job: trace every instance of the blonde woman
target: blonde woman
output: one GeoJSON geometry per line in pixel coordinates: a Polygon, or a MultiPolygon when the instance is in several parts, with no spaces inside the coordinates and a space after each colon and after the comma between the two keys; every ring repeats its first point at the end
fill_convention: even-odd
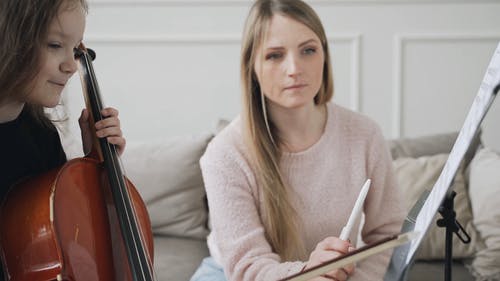
{"type": "MultiPolygon", "coordinates": [[[[337,238],[347,220],[362,185],[368,177],[373,182],[364,207],[366,219],[361,232],[363,241],[369,243],[399,231],[404,217],[392,172],[391,159],[379,127],[365,116],[348,110],[330,102],[333,95],[332,74],[327,40],[321,22],[311,7],[299,0],[257,0],[252,7],[246,22],[242,44],[241,65],[241,76],[243,91],[243,112],[212,140],[200,162],[208,198],[212,228],[208,241],[211,257],[205,259],[191,280],[277,280],[346,253],[356,245],[357,229],[350,235],[350,242],[337,238]]],[[[313,279],[315,280],[382,280],[389,260],[390,251],[313,279]]]]}

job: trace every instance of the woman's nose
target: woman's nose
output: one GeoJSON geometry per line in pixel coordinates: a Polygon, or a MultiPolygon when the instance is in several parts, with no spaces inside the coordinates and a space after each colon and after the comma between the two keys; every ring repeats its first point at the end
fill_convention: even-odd
{"type": "Polygon", "coordinates": [[[300,57],[299,59],[296,55],[290,54],[287,59],[287,75],[290,76],[295,76],[300,74],[301,72],[300,57]]]}

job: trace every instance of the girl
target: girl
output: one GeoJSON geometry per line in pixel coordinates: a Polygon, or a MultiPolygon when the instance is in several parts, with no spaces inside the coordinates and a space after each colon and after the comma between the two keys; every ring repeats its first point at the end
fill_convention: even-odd
{"type": "MultiPolygon", "coordinates": [[[[299,0],[257,0],[252,7],[246,21],[242,43],[241,66],[241,77],[243,92],[243,113],[212,140],[200,161],[208,198],[212,231],[208,238],[208,245],[212,257],[205,259],[191,280],[278,280],[348,252],[356,243],[356,229],[351,234],[348,242],[337,238],[346,222],[363,183],[370,177],[372,185],[364,205],[365,221],[361,233],[364,242],[369,243],[400,231],[404,214],[394,180],[391,159],[379,126],[366,117],[330,102],[333,95],[333,86],[328,45],[324,30],[318,17],[311,7],[299,0]]],[[[390,255],[388,251],[380,256],[374,256],[354,265],[330,272],[313,280],[382,280],[390,255]]]]}
{"type": "MultiPolygon", "coordinates": [[[[66,158],[56,129],[44,112],[44,108],[54,108],[59,102],[61,94],[68,80],[78,70],[73,52],[82,40],[85,27],[85,19],[87,4],[85,0],[1,0],[0,5],[0,154],[0,201],[4,198],[5,194],[11,186],[23,178],[45,172],[66,162],[66,158]]],[[[107,108],[101,112],[105,119],[94,124],[98,137],[106,137],[109,142],[116,145],[120,154],[124,152],[125,142],[120,127],[117,109],[107,108]]],[[[84,109],[78,121],[81,128],[84,151],[89,153],[92,143],[91,129],[88,123],[88,112],[84,109]]]]}

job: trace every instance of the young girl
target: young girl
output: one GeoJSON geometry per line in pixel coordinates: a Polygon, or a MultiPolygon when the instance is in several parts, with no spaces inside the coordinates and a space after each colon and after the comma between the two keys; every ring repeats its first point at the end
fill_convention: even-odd
{"type": "MultiPolygon", "coordinates": [[[[0,4],[0,156],[0,200],[4,199],[5,193],[17,182],[27,177],[43,173],[66,162],[66,157],[55,127],[44,113],[44,108],[53,108],[58,104],[64,87],[68,80],[77,70],[74,51],[82,40],[85,26],[85,19],[87,4],[85,0],[1,0],[0,4]]],[[[107,108],[101,112],[105,119],[94,124],[98,137],[106,137],[109,142],[116,145],[120,154],[124,152],[125,142],[120,127],[117,109],[107,108]]],[[[92,143],[91,128],[88,122],[88,112],[83,110],[79,120],[85,153],[90,151],[92,143]]]]}
{"type": "MultiPolygon", "coordinates": [[[[361,233],[364,242],[369,243],[399,232],[404,218],[404,213],[394,180],[391,159],[382,134],[378,126],[366,116],[356,113],[330,102],[333,95],[333,86],[328,45],[324,30],[318,17],[311,7],[299,0],[257,0],[252,7],[246,22],[242,44],[241,65],[241,76],[243,92],[243,113],[212,140],[200,162],[208,199],[212,229],[208,241],[211,257],[205,259],[191,280],[278,280],[348,252],[356,244],[357,229],[353,230],[347,242],[337,237],[346,223],[365,179],[371,179],[372,184],[364,205],[365,221],[361,233]]],[[[390,251],[352,265],[329,272],[313,280],[382,280],[389,260],[390,251]]]]}

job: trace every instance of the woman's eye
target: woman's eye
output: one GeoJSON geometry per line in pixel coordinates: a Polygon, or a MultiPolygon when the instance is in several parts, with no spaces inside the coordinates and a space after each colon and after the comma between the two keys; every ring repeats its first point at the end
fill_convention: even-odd
{"type": "Polygon", "coordinates": [[[316,53],[316,48],[307,48],[302,51],[306,54],[312,54],[316,53]]]}
{"type": "Polygon", "coordinates": [[[283,55],[280,53],[271,53],[265,56],[266,60],[275,60],[280,59],[283,55]]]}

